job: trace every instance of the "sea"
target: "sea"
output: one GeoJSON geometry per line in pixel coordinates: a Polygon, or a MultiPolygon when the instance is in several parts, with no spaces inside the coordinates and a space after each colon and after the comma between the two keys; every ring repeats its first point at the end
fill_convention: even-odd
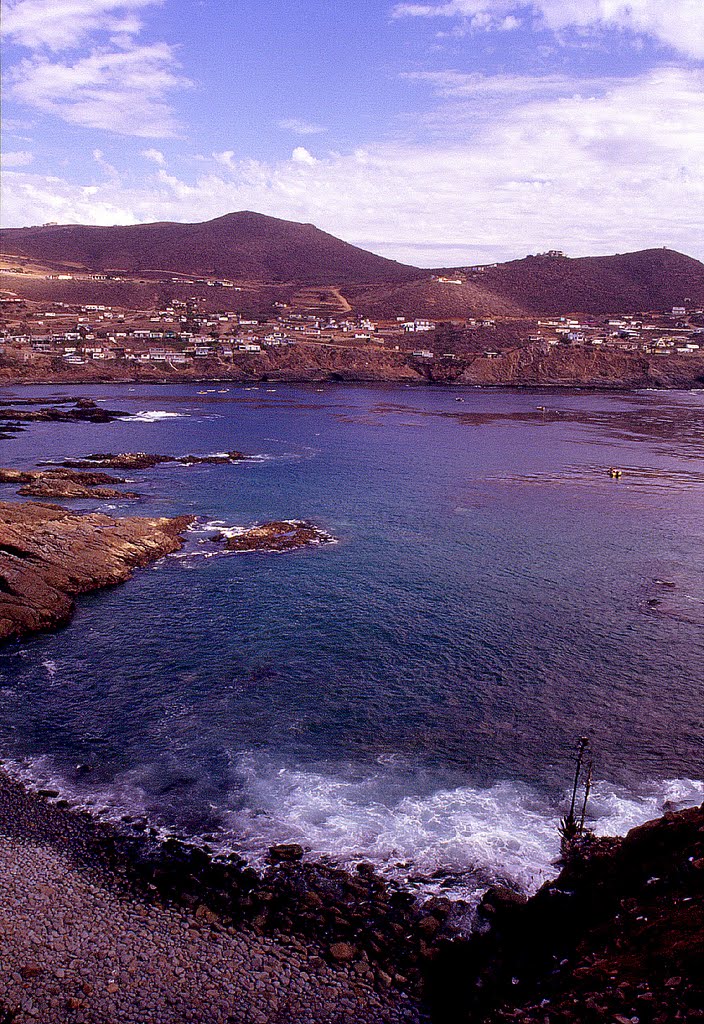
{"type": "MultiPolygon", "coordinates": [[[[317,386],[215,384],[3,388],[1,398],[82,396],[132,415],[106,425],[37,423],[2,444],[0,464],[19,468],[99,452],[142,451],[173,455],[242,451],[253,458],[228,466],[167,464],[127,475],[140,500],[67,502],[77,510],[99,509],[112,515],[197,516],[183,550],[135,573],[127,584],[80,597],[68,627],[0,648],[0,756],[6,769],[36,786],[53,786],[73,803],[129,826],[135,820],[262,864],[272,843],[300,842],[309,856],[351,866],[364,859],[420,896],[438,892],[469,905],[493,881],[530,893],[557,871],[559,821],[569,803],[577,739],[586,736],[594,769],[587,822],[598,834],[619,834],[650,818],[704,799],[704,392],[611,392],[326,384],[317,386]],[[214,530],[240,528],[274,519],[307,519],[334,537],[336,542],[287,553],[228,553],[211,542],[214,530]]],[[[2,486],[0,499],[17,500],[13,486],[2,486]]]]}

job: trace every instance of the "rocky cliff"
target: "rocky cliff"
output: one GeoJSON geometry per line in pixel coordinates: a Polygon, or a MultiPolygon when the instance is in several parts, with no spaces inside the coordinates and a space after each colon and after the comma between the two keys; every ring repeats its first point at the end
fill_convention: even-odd
{"type": "Polygon", "coordinates": [[[488,891],[480,908],[480,932],[468,940],[447,944],[435,964],[432,985],[437,1024],[506,1024],[510,1021],[532,1024],[669,1024],[704,1020],[704,806],[669,814],[632,830],[622,839],[587,838],[572,851],[560,875],[528,900],[501,888],[488,891]]]}
{"type": "Polygon", "coordinates": [[[77,514],[55,505],[0,502],[0,640],[58,626],[69,620],[73,607],[73,597],[78,594],[123,582],[129,578],[134,567],[144,565],[182,547],[181,534],[189,524],[190,518],[129,518],[115,519],[99,513],[77,514]]]}
{"type": "Polygon", "coordinates": [[[488,386],[545,386],[611,388],[691,388],[704,386],[704,355],[660,356],[560,347],[547,352],[541,343],[512,348],[491,357],[482,354],[445,358],[424,359],[404,353],[372,348],[315,345],[297,346],[229,360],[202,359],[190,367],[174,369],[164,363],[91,362],[83,365],[52,367],[48,360],[29,363],[14,362],[6,356],[0,366],[0,385],[31,383],[84,383],[135,382],[148,383],[204,381],[319,383],[324,381],[410,383],[451,383],[488,386]]]}

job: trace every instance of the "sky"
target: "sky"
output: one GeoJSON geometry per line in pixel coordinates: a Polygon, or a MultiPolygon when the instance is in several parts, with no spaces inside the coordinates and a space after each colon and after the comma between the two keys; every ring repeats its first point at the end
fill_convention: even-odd
{"type": "Polygon", "coordinates": [[[557,247],[573,257],[667,246],[704,260],[704,0],[434,0],[426,3],[353,0],[3,0],[2,223],[7,227],[46,223],[125,224],[165,220],[199,221],[244,209],[316,225],[348,241],[403,262],[428,267],[499,261],[557,247]]]}

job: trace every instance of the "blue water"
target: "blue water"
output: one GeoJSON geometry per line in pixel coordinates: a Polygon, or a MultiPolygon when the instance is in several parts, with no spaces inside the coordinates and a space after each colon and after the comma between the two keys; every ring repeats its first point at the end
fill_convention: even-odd
{"type": "MultiPolygon", "coordinates": [[[[391,871],[427,876],[438,868],[458,873],[457,891],[499,876],[529,887],[549,871],[575,736],[591,736],[597,781],[593,810],[599,830],[620,829],[659,812],[664,803],[702,802],[704,772],[704,393],[629,394],[346,386],[245,388],[224,384],[168,387],[106,386],[63,389],[144,416],[107,425],[37,424],[2,445],[1,465],[21,466],[98,451],[150,451],[175,455],[240,449],[259,458],[230,466],[163,466],[130,475],[141,501],[71,503],[117,514],[171,515],[189,513],[234,527],[277,518],[310,519],[337,537],[339,543],[293,553],[202,556],[212,549],[204,533],[191,535],[186,551],[139,572],[125,586],[79,598],[77,614],[66,630],[4,647],[0,655],[0,756],[37,778],[54,779],[83,802],[139,814],[188,834],[208,834],[255,857],[272,841],[292,839],[344,860],[368,856],[391,871]],[[608,479],[611,464],[625,469],[621,481],[608,479]]],[[[52,395],[57,389],[29,388],[1,395],[52,395]]]]}

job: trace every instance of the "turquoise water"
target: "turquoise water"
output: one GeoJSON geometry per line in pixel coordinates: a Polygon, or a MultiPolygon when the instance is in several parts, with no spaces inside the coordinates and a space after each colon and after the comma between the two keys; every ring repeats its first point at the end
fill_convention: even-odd
{"type": "MultiPolygon", "coordinates": [[[[262,386],[254,390],[220,385],[70,388],[139,417],[106,425],[38,424],[3,444],[2,464],[20,466],[98,451],[143,450],[176,455],[240,449],[257,457],[233,466],[166,466],[130,474],[141,501],[72,503],[117,514],[198,514],[202,531],[191,534],[185,551],[140,572],[123,587],[82,597],[72,624],[61,632],[6,646],[0,656],[0,756],[36,779],[56,779],[76,799],[119,814],[127,810],[188,834],[208,834],[255,857],[272,841],[292,839],[344,860],[366,855],[393,872],[426,877],[438,870],[456,873],[457,892],[494,876],[531,886],[549,869],[576,735],[591,736],[597,781],[593,810],[599,830],[620,829],[658,813],[665,801],[702,802],[704,652],[704,393],[621,394],[467,389],[262,386]],[[336,544],[283,555],[258,553],[209,556],[208,523],[240,526],[276,518],[308,518],[338,538],[336,544]],[[611,464],[624,468],[620,482],[607,477],[611,464]]],[[[32,388],[21,395],[52,395],[52,389],[32,388]]]]}

